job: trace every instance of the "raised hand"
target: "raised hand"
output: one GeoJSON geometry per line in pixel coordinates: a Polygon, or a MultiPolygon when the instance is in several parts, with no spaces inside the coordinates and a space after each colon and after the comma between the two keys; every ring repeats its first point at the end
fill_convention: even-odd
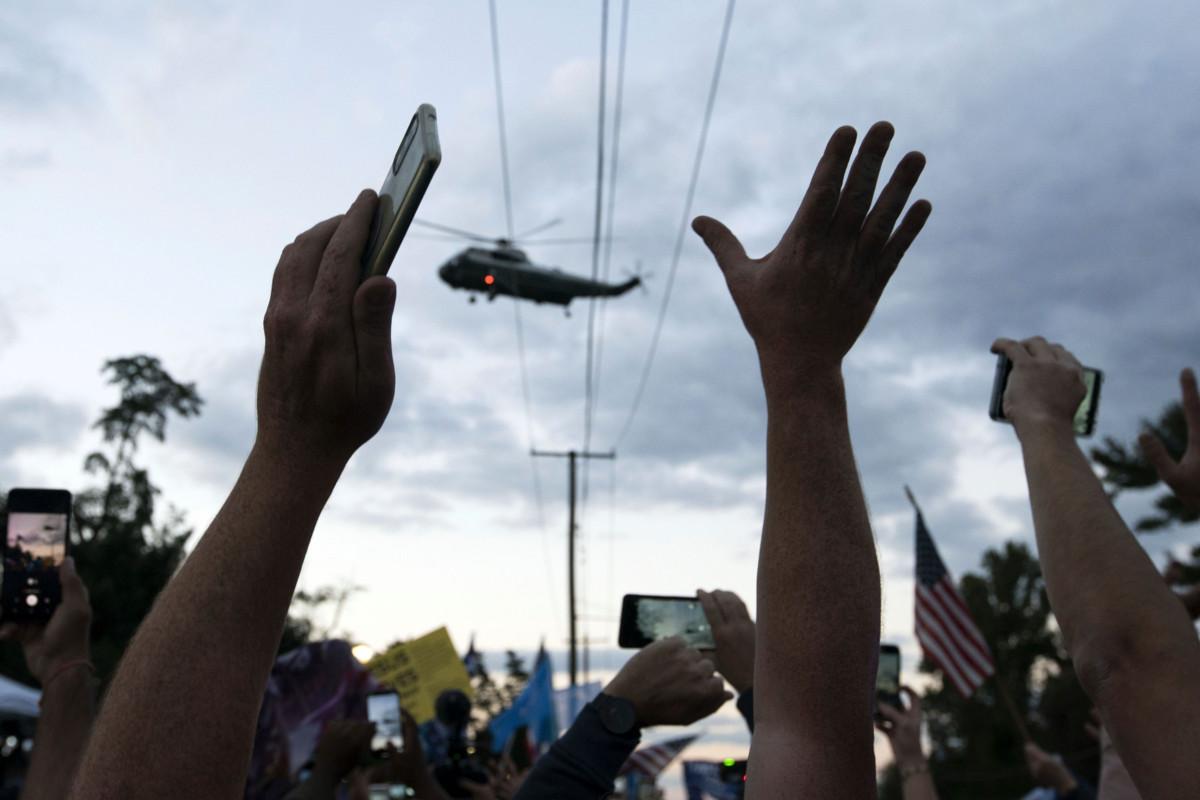
{"type": "Polygon", "coordinates": [[[908,699],[908,707],[898,708],[888,703],[878,703],[878,713],[890,724],[886,727],[877,720],[876,725],[887,737],[892,748],[894,757],[899,767],[904,768],[923,763],[925,759],[920,741],[922,720],[922,707],[919,695],[909,687],[901,686],[901,694],[908,699]]]}
{"type": "Polygon", "coordinates": [[[1146,430],[1139,437],[1139,443],[1146,458],[1154,467],[1161,480],[1168,485],[1182,503],[1193,512],[1200,513],[1200,400],[1195,373],[1190,369],[1184,369],[1180,376],[1183,409],[1187,427],[1187,447],[1180,462],[1175,462],[1160,439],[1152,431],[1146,430]]]}
{"type": "Polygon", "coordinates": [[[318,742],[314,758],[314,774],[327,779],[335,785],[346,777],[354,768],[364,761],[369,752],[371,740],[375,731],[374,723],[359,720],[341,719],[331,721],[325,728],[318,742]]]}
{"type": "Polygon", "coordinates": [[[693,228],[703,239],[719,264],[744,324],[756,343],[766,381],[779,370],[801,374],[837,368],[868,322],[884,288],[904,254],[922,228],[932,209],[928,201],[918,200],[895,227],[926,161],[922,153],[912,152],[903,157],[872,209],[872,200],[883,161],[895,130],[888,122],[879,122],[869,130],[842,186],[857,134],[850,126],[839,128],[831,137],[797,213],[777,246],[763,258],[750,259],[734,234],[718,220],[702,216],[693,220],[693,228]]]}
{"type": "Polygon", "coordinates": [[[1050,754],[1044,751],[1031,741],[1025,744],[1024,752],[1026,763],[1032,777],[1039,786],[1053,789],[1061,795],[1074,791],[1078,784],[1074,776],[1063,762],[1060,756],[1050,754]]]}
{"type": "Polygon", "coordinates": [[[699,651],[689,647],[677,636],[651,643],[630,659],[604,690],[607,695],[626,699],[633,705],[639,728],[660,725],[688,725],[713,713],[733,696],[724,689],[724,682],[716,676],[713,662],[702,656],[699,651]]]}
{"type": "Polygon", "coordinates": [[[394,370],[391,348],[391,320],[396,294],[395,283],[383,276],[372,277],[359,285],[360,260],[378,200],[372,191],[364,190],[346,213],[317,224],[284,249],[276,269],[264,323],[266,346],[258,385],[258,446],[288,457],[346,459],[380,429],[394,396],[394,370]]]}
{"type": "Polygon", "coordinates": [[[61,591],[61,602],[47,623],[5,623],[0,629],[0,638],[19,642],[22,646],[29,671],[43,687],[66,669],[90,668],[90,627],[92,615],[88,592],[77,572],[73,558],[67,557],[59,568],[61,591]]]}
{"type": "Polygon", "coordinates": [[[710,593],[699,589],[697,594],[712,630],[715,644],[714,656],[716,668],[740,695],[752,687],[754,673],[755,624],[742,600],[733,592],[717,590],[710,593]]]}
{"type": "Polygon", "coordinates": [[[996,339],[991,348],[992,353],[1003,353],[1014,363],[1003,398],[1003,414],[1011,421],[1019,434],[1024,426],[1034,425],[1073,428],[1075,414],[1086,395],[1082,366],[1074,356],[1061,345],[1047,342],[1043,337],[1037,336],[1019,342],[1004,338],[996,339]]]}
{"type": "Polygon", "coordinates": [[[386,762],[376,765],[372,770],[372,776],[381,782],[405,784],[417,790],[422,797],[428,795],[435,798],[441,796],[425,762],[418,726],[414,718],[406,711],[402,709],[401,713],[403,732],[403,751],[398,751],[389,743],[386,762]]]}

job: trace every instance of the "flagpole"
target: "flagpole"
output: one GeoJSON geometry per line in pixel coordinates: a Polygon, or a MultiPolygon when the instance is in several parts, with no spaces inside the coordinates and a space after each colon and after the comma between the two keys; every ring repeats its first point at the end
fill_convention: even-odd
{"type": "Polygon", "coordinates": [[[1000,679],[999,671],[993,674],[993,681],[998,693],[1003,701],[1023,741],[1027,743],[1032,741],[1029,733],[1020,715],[1012,698],[1000,679]]]}
{"type": "Polygon", "coordinates": [[[920,508],[911,490],[907,484],[903,486],[907,498],[912,505],[917,514],[923,516],[920,508]]]}

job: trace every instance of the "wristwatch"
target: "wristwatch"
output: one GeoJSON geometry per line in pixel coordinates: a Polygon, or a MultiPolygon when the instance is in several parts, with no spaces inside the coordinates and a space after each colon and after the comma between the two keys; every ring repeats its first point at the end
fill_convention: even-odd
{"type": "Polygon", "coordinates": [[[609,695],[601,692],[592,702],[593,707],[599,715],[602,723],[609,732],[619,736],[627,735],[635,731],[638,727],[636,714],[632,703],[626,699],[609,695]]]}

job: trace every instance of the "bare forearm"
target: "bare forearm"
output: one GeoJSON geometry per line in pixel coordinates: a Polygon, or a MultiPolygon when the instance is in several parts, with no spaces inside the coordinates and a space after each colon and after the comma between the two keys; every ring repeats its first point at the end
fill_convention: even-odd
{"type": "Polygon", "coordinates": [[[903,779],[903,800],[938,800],[938,794],[930,773],[926,770],[903,779]]]}
{"type": "Polygon", "coordinates": [[[827,754],[835,754],[842,765],[840,791],[857,783],[873,792],[873,739],[869,723],[879,636],[880,593],[878,566],[867,513],[850,444],[843,383],[839,373],[767,385],[768,411],[767,500],[758,578],[759,632],[755,666],[756,733],[789,730],[789,735],[822,740],[827,754]]]}
{"type": "Polygon", "coordinates": [[[186,563],[164,591],[132,643],[111,686],[80,775],[76,797],[175,798],[233,798],[242,794],[260,702],[291,598],[315,523],[341,470],[339,465],[315,465],[254,450],[229,498],[186,563]],[[197,764],[221,767],[196,769],[197,764]]]}
{"type": "Polygon", "coordinates": [[[55,679],[44,691],[30,767],[21,795],[22,800],[60,800],[68,794],[84,753],[94,716],[94,693],[90,672],[83,668],[74,668],[55,679]]]}
{"type": "MultiPolygon", "coordinates": [[[[1195,640],[1184,611],[1112,505],[1067,425],[1019,428],[1040,556],[1051,603],[1074,659],[1086,662],[1093,658],[1138,658],[1141,654],[1157,651],[1162,642],[1195,640]]],[[[1153,668],[1148,662],[1135,669],[1153,668]]]]}

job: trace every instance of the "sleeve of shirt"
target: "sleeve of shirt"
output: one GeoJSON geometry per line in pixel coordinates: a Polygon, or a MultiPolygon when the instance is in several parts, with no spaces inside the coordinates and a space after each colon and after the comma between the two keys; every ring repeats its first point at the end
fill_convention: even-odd
{"type": "Polygon", "coordinates": [[[736,702],[736,706],[744,718],[752,735],[754,730],[753,705],[753,691],[751,687],[740,694],[736,702]]]}
{"type": "Polygon", "coordinates": [[[532,770],[513,800],[600,800],[611,795],[619,770],[640,742],[640,732],[635,731],[625,735],[615,735],[605,728],[597,711],[589,704],[583,708],[572,726],[534,765],[532,770]]]}

